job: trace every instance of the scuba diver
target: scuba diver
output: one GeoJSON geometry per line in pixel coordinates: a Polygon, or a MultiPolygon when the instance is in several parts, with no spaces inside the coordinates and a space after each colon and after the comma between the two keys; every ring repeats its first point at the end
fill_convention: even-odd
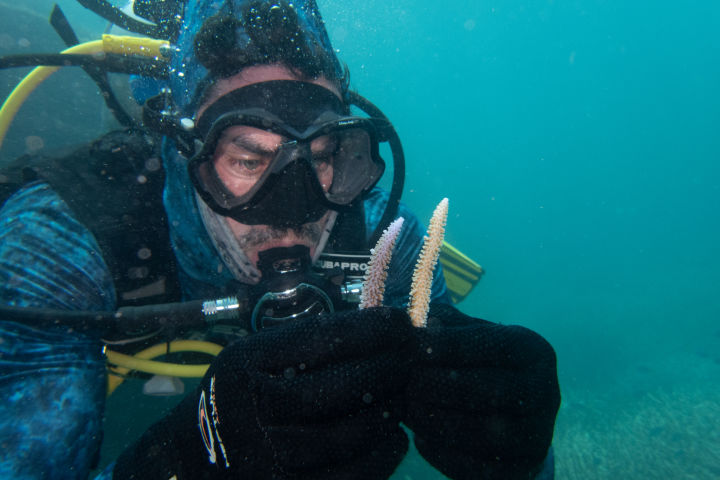
{"type": "MultiPolygon", "coordinates": [[[[5,409],[0,422],[0,478],[86,478],[97,461],[106,386],[106,346],[158,335],[165,338],[200,329],[224,345],[195,390],[133,443],[99,477],[118,479],[275,478],[389,478],[408,451],[408,429],[421,456],[449,478],[553,478],[552,435],[560,399],[554,350],[542,337],[522,327],[497,324],[465,315],[453,307],[441,267],[435,269],[427,328],[412,327],[406,311],[414,261],[419,255],[425,230],[400,199],[404,172],[400,144],[390,122],[375,106],[349,88],[349,74],[336,57],[314,0],[235,0],[135,1],[135,12],[158,38],[170,40],[158,57],[140,67],[128,67],[136,100],[144,105],[143,120],[72,151],[22,157],[2,171],[0,225],[0,401],[5,409]],[[405,218],[387,274],[384,306],[358,310],[349,280],[363,271],[370,249],[390,221],[405,218]],[[386,168],[379,145],[388,143],[394,160],[391,192],[376,187],[386,168]],[[224,322],[233,327],[214,334],[211,327],[224,322]]],[[[36,64],[78,63],[102,83],[97,64],[109,67],[114,56],[80,55],[72,59],[35,58],[36,64]]],[[[123,13],[100,1],[81,0],[114,21],[132,23],[123,13]]]]}

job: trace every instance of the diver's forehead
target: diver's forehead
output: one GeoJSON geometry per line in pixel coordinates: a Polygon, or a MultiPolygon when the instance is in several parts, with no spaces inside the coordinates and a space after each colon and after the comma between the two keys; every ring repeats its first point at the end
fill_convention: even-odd
{"type": "Polygon", "coordinates": [[[282,136],[272,132],[254,127],[241,125],[231,126],[224,130],[221,137],[221,141],[238,143],[238,145],[254,145],[259,147],[263,147],[267,149],[274,149],[284,140],[282,136]]]}

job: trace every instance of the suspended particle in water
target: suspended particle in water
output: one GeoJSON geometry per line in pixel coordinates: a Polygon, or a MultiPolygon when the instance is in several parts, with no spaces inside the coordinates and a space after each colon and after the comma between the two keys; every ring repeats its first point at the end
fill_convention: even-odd
{"type": "Polygon", "coordinates": [[[0,49],[5,49],[9,50],[14,44],[15,43],[13,37],[5,33],[0,33],[0,49]]]}
{"type": "Polygon", "coordinates": [[[25,143],[26,149],[28,153],[33,153],[44,148],[44,141],[41,137],[34,135],[29,136],[25,137],[25,143]]]}

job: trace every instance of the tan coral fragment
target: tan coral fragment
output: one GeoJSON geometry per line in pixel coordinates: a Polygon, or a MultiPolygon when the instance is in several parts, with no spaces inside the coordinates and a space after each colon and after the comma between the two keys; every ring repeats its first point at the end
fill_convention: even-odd
{"type": "Polygon", "coordinates": [[[431,218],[427,234],[424,239],[423,246],[415,267],[410,293],[408,312],[414,326],[419,327],[425,327],[427,322],[427,315],[430,303],[433,274],[444,238],[445,226],[447,220],[449,201],[445,197],[436,207],[431,218]]]}

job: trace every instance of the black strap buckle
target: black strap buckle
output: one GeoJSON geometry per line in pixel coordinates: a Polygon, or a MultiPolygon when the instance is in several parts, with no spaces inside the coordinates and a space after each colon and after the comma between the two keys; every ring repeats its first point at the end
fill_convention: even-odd
{"type": "Polygon", "coordinates": [[[164,87],[159,94],[147,99],[143,107],[142,114],[144,126],[150,130],[169,137],[175,140],[179,151],[187,158],[193,156],[196,150],[196,141],[200,140],[195,133],[194,122],[188,118],[181,118],[175,107],[170,90],[164,87]]]}

